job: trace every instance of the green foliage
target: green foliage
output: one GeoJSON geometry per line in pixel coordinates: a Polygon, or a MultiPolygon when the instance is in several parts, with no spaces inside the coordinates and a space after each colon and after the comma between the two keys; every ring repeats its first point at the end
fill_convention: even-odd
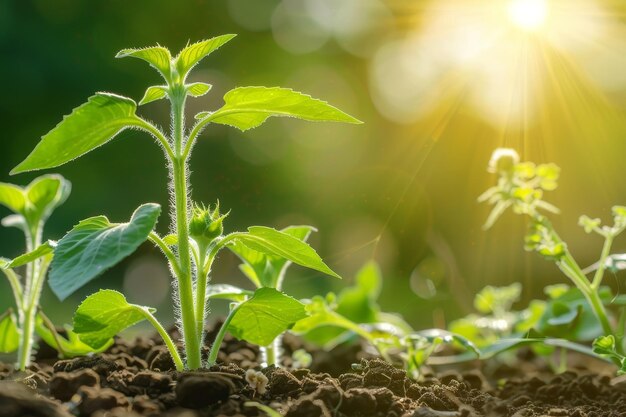
{"type": "MultiPolygon", "coordinates": [[[[229,249],[235,253],[243,262],[240,268],[256,287],[268,287],[281,289],[282,279],[290,263],[288,258],[266,253],[266,251],[258,251],[251,248],[242,242],[238,240],[229,246],[229,249]]],[[[316,229],[310,226],[290,226],[279,231],[305,243],[311,232],[316,231],[316,229]]]]}
{"type": "Polygon", "coordinates": [[[132,253],[146,240],[156,224],[161,210],[158,204],[144,204],[137,209],[128,223],[116,224],[111,222],[104,216],[93,217],[82,221],[57,243],[50,278],[50,285],[55,294],[62,300],[94,278],[132,253]]]}
{"type": "MultiPolygon", "coordinates": [[[[174,58],[166,48],[159,45],[141,49],[123,49],[116,57],[133,57],[147,62],[163,76],[166,84],[149,87],[140,101],[141,105],[167,97],[170,101],[172,133],[169,137],[158,127],[136,115],[137,106],[134,100],[109,93],[98,93],[76,109],[43,138],[28,157],[14,169],[13,173],[56,167],[81,156],[109,141],[125,128],[133,127],[145,131],[158,141],[168,161],[173,198],[171,211],[174,234],[161,239],[153,230],[161,208],[156,205],[144,205],[137,210],[128,224],[112,224],[104,215],[82,221],[59,242],[54,252],[51,281],[52,290],[62,299],[90,280],[128,255],[147,239],[159,247],[167,258],[177,281],[181,320],[188,368],[195,369],[201,366],[201,347],[207,300],[227,294],[223,292],[207,293],[208,276],[218,252],[229,245],[243,256],[247,266],[243,269],[259,286],[269,284],[278,287],[286,266],[291,262],[337,277],[312,248],[303,241],[310,230],[305,229],[280,231],[265,227],[255,226],[244,232],[222,236],[224,215],[219,214],[219,208],[211,210],[199,205],[192,210],[189,199],[188,162],[196,140],[209,123],[228,124],[244,130],[259,126],[270,116],[287,116],[305,120],[361,123],[356,119],[322,101],[288,89],[259,87],[240,87],[226,93],[224,106],[213,112],[201,112],[195,125],[189,131],[185,125],[185,105],[187,97],[198,97],[210,92],[211,85],[200,82],[185,84],[188,74],[201,60],[231,40],[236,35],[223,35],[188,45],[174,58]],[[255,251],[270,270],[261,272],[249,257],[255,251]]],[[[89,345],[104,343],[105,337],[98,334],[94,323],[89,327],[89,319],[100,320],[96,310],[88,308],[90,301],[79,308],[78,334],[89,345]]],[[[0,202],[18,208],[24,205],[15,189],[8,186],[0,189],[0,202]]],[[[157,321],[146,316],[161,333],[179,369],[184,367],[175,346],[157,321]]],[[[250,314],[263,311],[254,296],[237,307],[250,314]]],[[[107,336],[132,322],[105,325],[107,336]]],[[[243,293],[231,294],[241,302],[243,293]]]]}
{"type": "Polygon", "coordinates": [[[167,97],[168,91],[167,86],[150,86],[146,91],[143,97],[138,104],[139,106],[147,104],[167,97]]]}
{"type": "Polygon", "coordinates": [[[44,323],[41,315],[38,315],[36,325],[36,332],[45,343],[57,350],[62,358],[72,358],[95,353],[100,353],[105,351],[115,342],[112,338],[100,347],[95,349],[82,342],[77,334],[73,330],[71,326],[64,326],[66,337],[59,334],[55,331],[50,330],[44,323]]]}
{"type": "Polygon", "coordinates": [[[12,353],[18,349],[20,342],[19,330],[17,324],[17,320],[13,311],[10,309],[0,316],[0,353],[12,353]]]}
{"type": "Polygon", "coordinates": [[[185,78],[192,68],[200,62],[204,58],[234,38],[237,35],[231,34],[226,34],[192,44],[185,47],[177,56],[173,61],[173,67],[176,71],[182,82],[184,82],[185,78]]]}
{"type": "Polygon", "coordinates": [[[75,312],[73,323],[74,332],[79,335],[81,341],[91,347],[97,349],[106,345],[113,336],[125,329],[144,320],[146,311],[152,313],[156,310],[128,303],[126,299],[121,293],[111,290],[101,290],[91,295],[84,300],[75,312]]]}
{"type": "MultiPolygon", "coordinates": [[[[578,341],[590,340],[598,336],[612,336],[623,333],[623,329],[615,329],[610,319],[610,313],[607,309],[607,289],[601,286],[605,270],[610,269],[616,270],[620,268],[621,257],[610,254],[614,239],[626,229],[626,206],[616,206],[612,208],[613,226],[603,225],[600,219],[582,215],[578,221],[586,233],[594,233],[604,238],[604,243],[599,261],[585,270],[580,267],[570,252],[566,243],[561,239],[548,219],[541,211],[559,213],[556,208],[543,200],[543,192],[556,189],[560,171],[555,164],[536,165],[531,162],[521,162],[516,152],[510,149],[499,149],[494,152],[488,168],[490,172],[498,174],[499,178],[496,186],[492,187],[479,197],[479,201],[485,201],[494,206],[485,225],[488,229],[510,207],[516,213],[530,217],[530,229],[525,239],[525,249],[537,252],[547,259],[553,261],[576,288],[569,290],[562,287],[551,287],[547,292],[552,298],[546,305],[545,310],[535,327],[540,334],[561,337],[578,341]],[[585,275],[590,272],[595,272],[591,280],[585,275]]],[[[617,344],[618,351],[623,352],[623,342],[617,344]]]]}
{"type": "Polygon", "coordinates": [[[132,99],[109,93],[98,93],[88,99],[88,102],[78,107],[52,130],[44,136],[41,141],[24,161],[11,171],[12,174],[57,167],[77,158],[106,143],[112,139],[123,130],[129,127],[136,126],[139,120],[135,114],[137,105],[132,99]]]}
{"type": "Polygon", "coordinates": [[[594,353],[604,357],[610,358],[618,363],[620,367],[618,371],[618,375],[622,375],[626,374],[626,357],[622,354],[618,352],[618,347],[616,344],[615,336],[611,335],[602,336],[595,339],[592,346],[594,353]]]}
{"type": "Polygon", "coordinates": [[[325,102],[287,88],[247,87],[240,87],[226,93],[224,97],[225,105],[214,113],[200,113],[195,117],[201,120],[209,120],[214,123],[229,125],[243,131],[258,127],[266,121],[270,116],[297,118],[310,121],[331,121],[357,124],[361,122],[325,102]]]}
{"type": "Polygon", "coordinates": [[[165,80],[169,83],[171,79],[172,73],[171,62],[172,60],[171,55],[168,49],[160,46],[154,46],[156,47],[151,47],[135,49],[124,49],[117,53],[115,58],[134,57],[146,61],[162,75],[165,80]]]}
{"type": "Polygon", "coordinates": [[[315,251],[315,250],[301,240],[288,234],[268,227],[260,226],[248,227],[248,233],[235,233],[236,240],[244,245],[248,248],[261,253],[275,257],[281,257],[299,265],[319,271],[337,278],[341,278],[326,265],[315,251]]]}
{"type": "Polygon", "coordinates": [[[269,346],[275,338],[293,326],[297,321],[306,317],[305,308],[301,302],[272,288],[260,288],[255,291],[253,296],[239,306],[228,328],[231,334],[239,339],[261,346],[269,346]]]}

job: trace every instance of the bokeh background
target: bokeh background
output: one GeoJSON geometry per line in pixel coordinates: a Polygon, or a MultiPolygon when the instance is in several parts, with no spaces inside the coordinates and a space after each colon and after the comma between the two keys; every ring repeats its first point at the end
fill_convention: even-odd
{"type": "MultiPolygon", "coordinates": [[[[243,134],[223,126],[211,126],[200,140],[191,163],[194,200],[209,203],[219,199],[223,208],[232,210],[225,226],[228,232],[256,224],[283,227],[290,224],[312,224],[320,230],[310,240],[330,265],[345,277],[344,283],[293,267],[285,290],[301,298],[346,285],[361,265],[372,257],[381,264],[385,278],[381,304],[384,309],[401,313],[416,327],[441,326],[470,310],[474,293],[487,284],[524,283],[524,301],[540,296],[545,284],[565,281],[552,264],[523,251],[524,219],[508,214],[488,233],[480,229],[490,209],[475,200],[495,179],[484,170],[494,147],[515,147],[526,160],[556,163],[562,167],[560,186],[548,198],[564,212],[553,221],[583,266],[593,263],[601,250],[599,238],[589,237],[576,225],[580,213],[609,220],[611,204],[626,204],[626,6],[622,0],[212,0],[147,1],[5,0],[0,2],[0,119],[0,180],[24,185],[37,175],[8,176],[9,170],[22,160],[48,130],[96,91],[111,91],[139,100],[147,87],[160,82],[158,74],[140,61],[113,59],[119,49],[162,44],[176,52],[187,43],[228,32],[240,35],[197,67],[191,78],[215,85],[210,95],[189,101],[189,115],[221,106],[223,93],[238,85],[288,86],[326,100],[364,121],[362,126],[309,123],[274,118],[260,128],[243,134]]],[[[56,170],[73,182],[73,194],[48,223],[45,236],[56,240],[81,219],[105,213],[112,221],[125,221],[137,206],[148,201],[168,204],[167,175],[160,149],[144,134],[126,131],[106,146],[56,170]]],[[[158,252],[148,245],[61,304],[46,288],[43,303],[54,320],[69,323],[74,307],[97,288],[121,288],[133,302],[155,306],[166,322],[172,320],[168,271],[158,252]]],[[[213,281],[245,284],[233,256],[223,253],[214,270],[213,281]]],[[[23,238],[17,230],[1,229],[0,255],[11,258],[23,250],[23,238]]],[[[141,114],[168,128],[168,107],[164,101],[141,107],[141,114]]],[[[0,281],[0,306],[10,304],[9,286],[0,281]]],[[[157,228],[165,233],[170,225],[164,214],[157,228]]],[[[626,238],[616,243],[616,251],[626,251],[626,238]]],[[[623,277],[607,279],[617,290],[623,277]]]]}

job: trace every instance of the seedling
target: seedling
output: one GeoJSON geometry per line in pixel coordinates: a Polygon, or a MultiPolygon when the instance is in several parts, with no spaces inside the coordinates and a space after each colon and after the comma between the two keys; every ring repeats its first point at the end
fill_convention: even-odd
{"type": "Polygon", "coordinates": [[[51,346],[57,349],[62,357],[78,356],[94,351],[78,340],[70,328],[66,329],[67,339],[58,334],[55,328],[40,308],[40,297],[47,275],[56,242],[52,241],[43,242],[42,237],[45,223],[56,208],[65,202],[71,191],[71,184],[60,175],[46,175],[36,179],[24,188],[9,183],[0,183],[0,203],[14,213],[2,220],[2,226],[15,227],[23,231],[25,236],[27,253],[10,260],[0,258],[0,269],[6,277],[11,287],[17,313],[17,319],[12,308],[0,315],[0,352],[9,353],[18,350],[18,368],[23,371],[30,363],[33,351],[35,331],[51,346]],[[24,267],[24,276],[23,281],[14,269],[24,267]]]}
{"type": "MultiPolygon", "coordinates": [[[[281,291],[287,270],[291,263],[287,258],[271,255],[252,249],[244,244],[237,242],[228,247],[244,262],[238,267],[254,286],[258,290],[265,288],[267,295],[271,293],[270,289],[281,291]]],[[[223,325],[214,343],[214,348],[209,355],[209,363],[215,362],[218,352],[215,348],[219,347],[227,330],[239,337],[252,342],[243,331],[246,321],[241,314],[237,315],[241,303],[246,303],[255,296],[255,292],[229,285],[217,284],[208,287],[208,297],[232,300],[230,312],[223,325]]],[[[262,354],[262,365],[266,366],[280,364],[282,334],[272,333],[276,336],[266,344],[258,344],[262,354]]],[[[305,243],[314,228],[310,226],[290,226],[280,231],[305,243]]],[[[292,299],[288,301],[293,308],[291,317],[286,325],[290,326],[305,316],[304,305],[292,299]]],[[[280,317],[287,319],[284,312],[279,312],[280,317]]],[[[268,341],[267,337],[264,341],[268,341]]]]}
{"type": "MultiPolygon", "coordinates": [[[[265,227],[250,227],[247,232],[238,232],[223,236],[221,225],[223,218],[218,209],[208,210],[196,205],[192,212],[188,171],[188,162],[195,144],[203,130],[211,123],[233,126],[243,131],[260,126],[271,116],[300,118],[304,120],[355,123],[359,121],[324,102],[286,88],[242,87],[231,90],[224,97],[225,104],[219,110],[196,113],[194,126],[187,130],[184,114],[187,97],[200,97],[210,91],[211,85],[202,82],[186,83],[187,75],[201,60],[232,39],[235,35],[223,35],[187,46],[174,58],[166,48],[159,46],[121,51],[116,57],[132,57],[147,61],[162,77],[166,84],[149,87],[139,105],[167,98],[171,107],[171,131],[168,135],[155,125],[136,114],[137,104],[132,99],[109,93],[98,93],[76,109],[44,137],[27,158],[11,172],[16,173],[55,167],[66,163],[108,142],[123,130],[131,128],[149,133],[160,145],[167,159],[170,176],[172,234],[163,238],[153,230],[160,212],[159,205],[147,204],[139,207],[129,222],[124,224],[112,224],[104,215],[82,221],[59,242],[52,265],[51,285],[56,294],[62,299],[132,252],[147,238],[161,249],[167,258],[176,283],[176,305],[184,342],[186,369],[196,369],[202,366],[201,350],[207,307],[206,289],[211,266],[219,250],[238,242],[254,250],[290,261],[335,276],[310,246],[287,234],[265,227]]],[[[150,308],[129,304],[120,293],[104,291],[89,297],[78,310],[74,322],[75,331],[95,347],[108,336],[124,327],[144,318],[154,322],[150,308]],[[116,316],[121,319],[112,323],[110,318],[116,316]]],[[[280,291],[257,293],[255,311],[278,303],[280,291]]],[[[178,368],[184,364],[169,337],[162,333],[178,368]]]]}
{"type": "Polygon", "coordinates": [[[382,277],[378,265],[374,262],[369,262],[357,274],[355,285],[345,289],[337,296],[333,293],[329,293],[325,297],[317,296],[305,301],[308,316],[297,322],[292,329],[293,333],[300,334],[309,341],[330,349],[349,340],[355,335],[363,339],[377,351],[383,359],[391,363],[401,362],[408,375],[415,378],[419,377],[422,367],[442,344],[450,344],[463,347],[474,359],[481,354],[471,341],[460,335],[445,330],[433,329],[414,331],[400,316],[381,311],[377,301],[381,288],[382,277]]]}
{"type": "MultiPolygon", "coordinates": [[[[489,164],[489,171],[499,176],[498,183],[479,197],[479,201],[488,203],[494,206],[485,225],[485,229],[490,228],[501,215],[510,207],[515,213],[530,217],[530,230],[526,237],[526,250],[537,252],[549,260],[555,262],[558,267],[570,280],[587,303],[601,327],[604,336],[623,336],[623,321],[620,326],[614,327],[605,305],[611,303],[611,299],[603,296],[602,283],[606,269],[619,260],[611,257],[611,249],[614,239],[626,229],[626,207],[616,205],[612,208],[613,224],[603,226],[600,219],[581,216],[579,222],[587,233],[594,233],[603,237],[604,242],[599,261],[586,272],[595,272],[592,279],[588,279],[585,272],[574,259],[566,244],[557,233],[549,220],[543,212],[559,213],[558,209],[543,200],[543,192],[556,189],[560,170],[555,164],[536,165],[530,162],[521,162],[517,153],[511,149],[496,149],[489,164]]],[[[553,304],[553,310],[560,318],[553,318],[549,324],[562,324],[575,318],[579,312],[572,299],[553,304]]],[[[621,341],[616,344],[616,349],[621,355],[623,347],[621,341]]]]}

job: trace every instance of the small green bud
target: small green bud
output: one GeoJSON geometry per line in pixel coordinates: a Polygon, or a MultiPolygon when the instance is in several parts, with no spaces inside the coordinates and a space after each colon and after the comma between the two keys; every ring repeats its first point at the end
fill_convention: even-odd
{"type": "Polygon", "coordinates": [[[213,210],[196,204],[193,209],[192,217],[189,223],[189,235],[195,240],[199,242],[210,242],[223,234],[223,220],[228,214],[221,215],[219,211],[219,201],[213,210]]]}
{"type": "Polygon", "coordinates": [[[488,167],[488,171],[492,173],[508,173],[512,172],[514,168],[520,161],[519,155],[514,149],[508,148],[497,148],[493,153],[490,160],[488,167]]]}
{"type": "Polygon", "coordinates": [[[601,220],[598,218],[591,219],[591,218],[585,215],[584,215],[579,218],[579,220],[578,224],[583,227],[586,233],[590,233],[595,229],[601,225],[601,220]]]}

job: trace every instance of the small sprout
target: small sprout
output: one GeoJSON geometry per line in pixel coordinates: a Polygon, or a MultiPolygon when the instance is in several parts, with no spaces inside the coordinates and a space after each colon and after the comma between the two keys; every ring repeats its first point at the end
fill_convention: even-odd
{"type": "Polygon", "coordinates": [[[608,335],[606,336],[602,336],[595,339],[592,346],[594,352],[600,355],[613,355],[615,352],[616,343],[615,342],[615,337],[612,335],[608,335]]]}
{"type": "Polygon", "coordinates": [[[251,388],[258,394],[263,395],[266,391],[267,385],[269,381],[267,377],[263,373],[259,371],[255,371],[254,369],[248,369],[245,374],[245,379],[248,383],[251,388]]]}
{"type": "Polygon", "coordinates": [[[309,368],[312,363],[312,355],[304,349],[298,349],[292,353],[293,365],[294,368],[309,368]]]}
{"type": "Polygon", "coordinates": [[[612,212],[614,217],[615,227],[618,228],[622,229],[626,227],[626,207],[622,206],[613,206],[612,208],[612,212]]]}
{"type": "Polygon", "coordinates": [[[566,284],[556,284],[552,285],[549,285],[544,288],[544,293],[551,299],[555,299],[560,297],[570,290],[570,286],[566,284]]]}

